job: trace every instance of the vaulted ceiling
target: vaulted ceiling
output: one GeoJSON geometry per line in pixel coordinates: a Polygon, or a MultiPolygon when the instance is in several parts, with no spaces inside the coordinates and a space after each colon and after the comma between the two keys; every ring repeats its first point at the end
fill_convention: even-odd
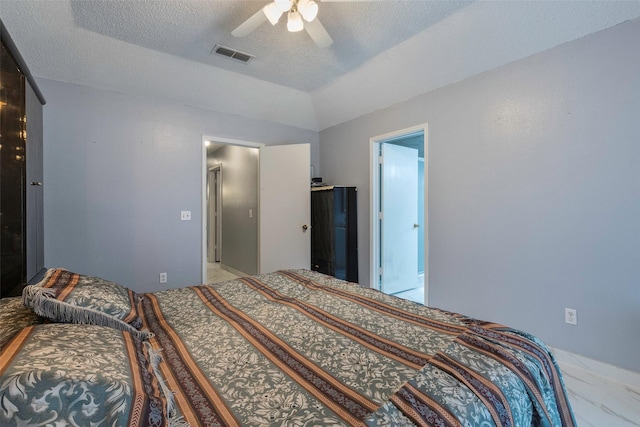
{"type": "Polygon", "coordinates": [[[235,39],[230,32],[264,6],[268,1],[68,1],[1,0],[0,16],[34,76],[173,102],[313,130],[320,130],[564,43],[640,16],[640,1],[448,1],[326,0],[319,3],[318,17],[334,40],[332,45],[323,49],[317,47],[306,32],[288,33],[285,18],[273,27],[267,21],[247,37],[235,39]],[[210,53],[216,43],[254,55],[255,59],[246,64],[210,53]]]}

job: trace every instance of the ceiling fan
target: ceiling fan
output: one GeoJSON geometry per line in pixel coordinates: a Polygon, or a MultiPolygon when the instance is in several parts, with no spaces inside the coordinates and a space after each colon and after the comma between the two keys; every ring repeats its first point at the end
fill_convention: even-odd
{"type": "Polygon", "coordinates": [[[296,32],[305,29],[318,47],[323,48],[327,47],[333,43],[332,39],[321,22],[317,19],[318,5],[316,1],[312,0],[274,0],[262,8],[231,32],[234,37],[245,37],[256,29],[265,22],[269,21],[272,25],[276,25],[283,14],[287,12],[287,28],[289,32],[296,32]]]}

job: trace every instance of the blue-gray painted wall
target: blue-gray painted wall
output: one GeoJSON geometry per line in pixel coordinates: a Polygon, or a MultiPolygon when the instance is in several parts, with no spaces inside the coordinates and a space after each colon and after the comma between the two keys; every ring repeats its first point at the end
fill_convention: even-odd
{"type": "MultiPolygon", "coordinates": [[[[534,333],[553,346],[628,369],[640,371],[640,165],[640,20],[628,22],[325,130],[320,132],[320,160],[323,177],[331,182],[348,182],[359,187],[359,248],[369,248],[369,138],[428,122],[429,136],[428,182],[430,305],[502,323],[534,333]],[[564,307],[577,308],[578,326],[564,324],[564,307]]],[[[369,251],[360,251],[360,279],[369,282],[369,251]]]]}
{"type": "Polygon", "coordinates": [[[203,135],[268,144],[310,143],[312,164],[317,162],[318,133],[282,125],[90,88],[38,78],[38,83],[48,101],[44,111],[44,200],[45,222],[45,266],[50,267],[64,267],[76,272],[103,277],[130,287],[138,293],[201,283],[203,135]],[[191,221],[180,221],[181,210],[191,210],[191,221]],[[159,272],[168,273],[168,284],[159,284],[159,272]]]}

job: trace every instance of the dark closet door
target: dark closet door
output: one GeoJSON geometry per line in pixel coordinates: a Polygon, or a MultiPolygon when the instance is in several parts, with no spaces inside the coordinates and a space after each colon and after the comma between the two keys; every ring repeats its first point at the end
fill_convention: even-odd
{"type": "Polygon", "coordinates": [[[25,79],[4,43],[2,43],[0,63],[0,116],[1,147],[0,152],[0,286],[0,296],[6,296],[12,294],[15,288],[26,280],[25,233],[25,168],[25,100],[24,95],[25,79]]]}

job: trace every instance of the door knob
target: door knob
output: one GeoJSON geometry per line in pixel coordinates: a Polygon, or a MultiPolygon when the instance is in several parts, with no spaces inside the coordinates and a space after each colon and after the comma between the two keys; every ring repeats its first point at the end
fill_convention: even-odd
{"type": "Polygon", "coordinates": [[[413,228],[418,228],[421,226],[419,224],[415,224],[414,223],[413,228]]]}
{"type": "Polygon", "coordinates": [[[42,182],[41,182],[34,181],[30,183],[30,185],[35,186],[41,186],[43,185],[42,182]]]}
{"type": "Polygon", "coordinates": [[[304,231],[305,233],[308,229],[309,228],[308,225],[306,225],[306,224],[302,226],[303,233],[304,231]]]}

